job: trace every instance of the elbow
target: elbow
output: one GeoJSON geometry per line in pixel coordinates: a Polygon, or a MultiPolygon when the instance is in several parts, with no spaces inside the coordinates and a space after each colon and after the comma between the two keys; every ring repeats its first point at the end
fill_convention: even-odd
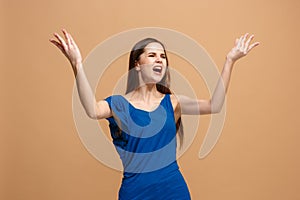
{"type": "Polygon", "coordinates": [[[210,110],[211,114],[217,114],[221,112],[223,107],[223,104],[217,104],[210,102],[210,110]]]}
{"type": "Polygon", "coordinates": [[[98,115],[95,113],[86,112],[87,116],[91,119],[97,120],[98,119],[98,115]]]}
{"type": "Polygon", "coordinates": [[[99,109],[98,109],[96,105],[93,109],[89,109],[91,108],[85,110],[87,115],[90,119],[94,119],[95,120],[101,119],[101,113],[99,109]]]}
{"type": "Polygon", "coordinates": [[[216,114],[220,113],[222,109],[218,108],[216,109],[211,109],[211,114],[216,114]]]}

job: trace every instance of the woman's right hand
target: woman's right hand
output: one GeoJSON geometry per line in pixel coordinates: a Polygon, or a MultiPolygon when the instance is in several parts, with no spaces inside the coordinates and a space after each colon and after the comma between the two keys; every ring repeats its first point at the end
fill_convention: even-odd
{"type": "Polygon", "coordinates": [[[68,33],[64,28],[62,31],[65,38],[65,41],[59,34],[55,33],[53,34],[57,40],[51,38],[49,41],[59,48],[66,57],[67,57],[71,64],[73,68],[74,71],[77,65],[82,63],[82,57],[79,49],[72,37],[70,33],[68,33]]]}

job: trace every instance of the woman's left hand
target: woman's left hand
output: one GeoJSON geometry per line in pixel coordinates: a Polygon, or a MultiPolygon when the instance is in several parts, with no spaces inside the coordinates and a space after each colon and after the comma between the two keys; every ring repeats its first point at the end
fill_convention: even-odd
{"type": "Polygon", "coordinates": [[[251,35],[248,39],[249,34],[247,32],[245,35],[241,36],[241,37],[236,39],[235,44],[235,45],[227,55],[227,60],[229,60],[233,62],[235,62],[239,59],[243,57],[249,53],[253,48],[259,45],[259,42],[256,42],[250,45],[250,43],[254,37],[254,35],[251,35]]]}

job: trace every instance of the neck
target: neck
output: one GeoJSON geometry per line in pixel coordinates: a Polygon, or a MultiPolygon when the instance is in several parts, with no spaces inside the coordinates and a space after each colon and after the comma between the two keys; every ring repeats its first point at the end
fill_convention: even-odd
{"type": "Polygon", "coordinates": [[[132,96],[132,98],[146,102],[151,101],[158,98],[162,98],[161,97],[162,94],[157,90],[156,85],[157,84],[146,84],[141,86],[135,90],[132,96]]]}

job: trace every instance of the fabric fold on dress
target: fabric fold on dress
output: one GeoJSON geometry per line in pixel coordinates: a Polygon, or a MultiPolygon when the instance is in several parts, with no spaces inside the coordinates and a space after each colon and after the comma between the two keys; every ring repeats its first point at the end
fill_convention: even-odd
{"type": "Polygon", "coordinates": [[[176,127],[173,108],[169,94],[165,94],[158,107],[152,111],[147,111],[136,108],[124,97],[120,95],[114,95],[105,99],[108,103],[111,109],[113,116],[108,118],[111,135],[114,144],[122,162],[124,169],[122,183],[119,192],[119,200],[142,200],[153,199],[157,200],[161,199],[168,200],[190,200],[190,195],[188,189],[179,169],[176,159],[176,127]]]}

